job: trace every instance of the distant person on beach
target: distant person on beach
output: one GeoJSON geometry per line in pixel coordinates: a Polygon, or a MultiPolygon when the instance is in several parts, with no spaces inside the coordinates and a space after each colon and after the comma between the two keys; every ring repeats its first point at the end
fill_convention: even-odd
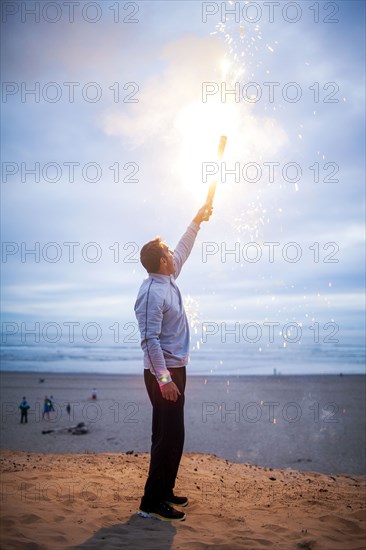
{"type": "Polygon", "coordinates": [[[71,406],[69,402],[66,407],[66,411],[68,415],[69,418],[70,416],[71,410],[71,406]]]}
{"type": "Polygon", "coordinates": [[[135,312],[141,335],[141,346],[144,352],[144,381],[153,408],[152,421],[151,456],[148,476],[138,512],[142,517],[154,517],[161,520],[183,521],[186,517],[184,513],[176,510],[173,505],[187,506],[188,501],[187,497],[174,496],[173,490],[183,450],[184,440],[184,411],[186,376],[186,368],[189,358],[189,327],[180,291],[175,281],[179,274],[193,247],[201,222],[208,221],[212,213],[212,207],[206,204],[200,209],[182,237],[173,253],[159,236],[142,247],[140,256],[141,262],[148,273],[139,290],[135,306],[135,312]]]}
{"type": "Polygon", "coordinates": [[[48,419],[49,421],[50,419],[50,414],[49,414],[52,408],[52,404],[50,400],[47,396],[45,396],[43,412],[42,417],[43,420],[46,414],[48,419]]]}
{"type": "Polygon", "coordinates": [[[27,423],[28,421],[28,410],[30,407],[27,401],[25,396],[23,396],[22,401],[19,406],[19,408],[21,412],[21,416],[20,423],[27,423]]]}
{"type": "Polygon", "coordinates": [[[97,400],[97,392],[96,388],[93,388],[91,398],[93,400],[97,400]]]}

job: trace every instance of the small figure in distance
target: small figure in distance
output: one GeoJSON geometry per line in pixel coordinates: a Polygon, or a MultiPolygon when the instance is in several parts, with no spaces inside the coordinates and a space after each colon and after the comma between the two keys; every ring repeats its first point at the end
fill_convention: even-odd
{"type": "Polygon", "coordinates": [[[25,396],[23,396],[22,401],[19,406],[19,408],[21,412],[21,416],[20,423],[27,423],[28,421],[27,416],[28,418],[28,410],[30,407],[27,401],[25,396]]]}
{"type": "Polygon", "coordinates": [[[43,413],[42,416],[42,420],[44,419],[45,415],[47,415],[47,419],[50,420],[50,413],[52,406],[50,399],[46,396],[45,396],[43,413]]]}

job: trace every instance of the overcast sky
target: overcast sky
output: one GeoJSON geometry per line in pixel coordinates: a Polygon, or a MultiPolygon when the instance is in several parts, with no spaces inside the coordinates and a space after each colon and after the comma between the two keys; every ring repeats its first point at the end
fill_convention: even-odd
{"type": "Polygon", "coordinates": [[[175,1],[121,3],[117,14],[115,2],[78,2],[71,22],[70,9],[64,3],[24,2],[3,2],[2,47],[2,163],[3,319],[7,321],[135,321],[133,307],[137,292],[145,273],[138,261],[140,246],[160,234],[172,249],[205,199],[209,182],[202,181],[202,162],[214,162],[220,134],[227,134],[226,170],[240,169],[240,177],[228,174],[218,185],[211,222],[202,224],[194,249],[178,281],[193,315],[201,321],[256,321],[337,322],[341,330],[362,330],[364,243],[364,2],[299,2],[289,9],[285,1],[271,13],[262,3],[227,2],[227,8],[240,9],[222,21],[221,2],[175,1]],[[39,16],[24,12],[24,5],[41,5],[39,16]],[[23,253],[39,247],[40,256],[23,253]],[[224,92],[236,88],[239,97],[224,92]]]}

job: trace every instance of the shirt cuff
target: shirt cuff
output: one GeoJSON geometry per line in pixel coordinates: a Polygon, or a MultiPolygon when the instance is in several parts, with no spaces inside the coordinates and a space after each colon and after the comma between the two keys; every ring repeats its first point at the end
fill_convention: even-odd
{"type": "Polygon", "coordinates": [[[162,376],[160,379],[157,379],[158,383],[160,388],[168,383],[172,381],[170,374],[162,376]]]}

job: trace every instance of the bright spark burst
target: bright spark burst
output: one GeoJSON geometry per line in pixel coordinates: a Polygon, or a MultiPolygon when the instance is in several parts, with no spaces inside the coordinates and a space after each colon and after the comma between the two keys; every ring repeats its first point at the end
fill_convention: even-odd
{"type": "MultiPolygon", "coordinates": [[[[275,155],[287,141],[287,136],[272,116],[268,117],[264,112],[275,109],[271,103],[268,107],[264,101],[264,108],[260,117],[255,115],[256,104],[249,101],[239,100],[233,93],[227,94],[222,102],[222,88],[202,101],[202,97],[183,105],[176,115],[173,125],[179,145],[179,150],[172,167],[172,174],[180,179],[183,190],[198,202],[206,198],[210,178],[203,182],[203,163],[216,163],[216,152],[220,135],[228,135],[228,143],[223,160],[228,170],[232,170],[236,162],[242,166],[249,162],[258,163],[275,155]]],[[[210,34],[225,44],[225,52],[217,59],[215,83],[225,85],[227,90],[240,89],[249,82],[261,78],[262,73],[270,73],[263,65],[274,54],[276,41],[270,45],[270,54],[268,49],[269,43],[264,38],[259,24],[236,23],[234,16],[228,15],[225,23],[219,21],[210,34]]],[[[216,201],[226,209],[235,208],[236,215],[231,216],[233,230],[239,235],[248,234],[252,240],[260,238],[264,228],[269,222],[273,211],[274,217],[278,216],[278,205],[274,200],[266,206],[261,201],[261,192],[268,190],[265,178],[254,184],[242,177],[239,183],[232,175],[225,180],[222,176],[222,163],[221,168],[214,177],[219,182],[216,201]]],[[[287,185],[280,181],[280,190],[285,189],[287,185]]],[[[249,89],[245,92],[254,94],[255,90],[249,89]]]]}

